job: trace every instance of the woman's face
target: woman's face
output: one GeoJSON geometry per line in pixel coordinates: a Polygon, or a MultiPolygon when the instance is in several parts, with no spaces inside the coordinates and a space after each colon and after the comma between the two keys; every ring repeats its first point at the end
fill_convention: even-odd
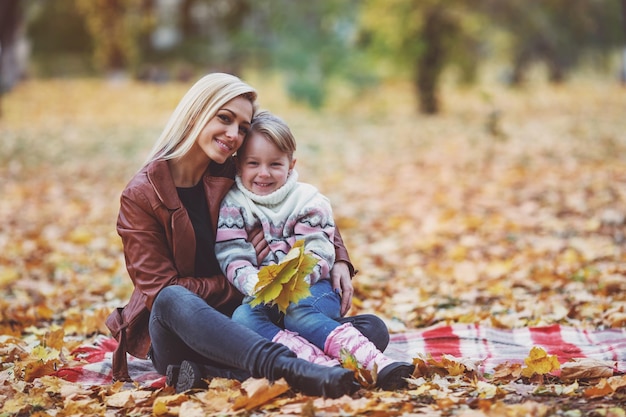
{"type": "Polygon", "coordinates": [[[246,140],[244,147],[238,157],[238,161],[239,171],[243,185],[250,191],[258,195],[267,195],[278,189],[286,183],[290,170],[295,164],[295,160],[291,160],[288,154],[284,153],[263,135],[257,132],[253,132],[246,140]]]}
{"type": "Polygon", "coordinates": [[[197,144],[208,157],[212,161],[222,164],[241,146],[250,126],[253,113],[253,105],[249,100],[243,97],[236,97],[225,104],[209,122],[205,125],[197,139],[197,144]]]}

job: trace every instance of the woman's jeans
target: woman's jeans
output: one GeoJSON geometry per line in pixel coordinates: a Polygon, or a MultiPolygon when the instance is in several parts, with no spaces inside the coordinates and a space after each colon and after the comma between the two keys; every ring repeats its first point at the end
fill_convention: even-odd
{"type": "MultiPolygon", "coordinates": [[[[200,297],[183,287],[175,285],[167,287],[160,291],[153,304],[150,317],[149,329],[151,341],[150,357],[158,373],[165,374],[168,365],[172,364],[176,365],[186,360],[210,366],[213,370],[212,376],[243,380],[250,376],[259,377],[267,375],[276,355],[283,354],[284,346],[271,342],[254,331],[232,320],[209,305],[200,297]]],[[[389,336],[385,323],[374,315],[363,315],[337,319],[338,323],[350,322],[383,351],[388,344],[389,336]]]]}
{"type": "Polygon", "coordinates": [[[342,318],[340,314],[340,307],[341,299],[340,295],[333,291],[330,280],[319,281],[310,287],[311,295],[296,304],[292,303],[287,309],[283,317],[276,306],[269,306],[262,304],[251,307],[247,301],[236,309],[232,319],[255,331],[271,341],[282,328],[295,332],[323,350],[326,339],[331,332],[345,322],[351,321],[368,339],[371,333],[372,342],[382,347],[381,351],[385,349],[388,343],[388,332],[383,322],[375,316],[361,316],[346,318],[342,318]]]}
{"type": "Polygon", "coordinates": [[[228,317],[213,308],[197,295],[182,286],[174,285],[162,289],[155,300],[151,311],[149,327],[151,342],[150,357],[157,371],[162,374],[166,373],[167,366],[171,364],[180,364],[184,359],[215,367],[214,376],[238,379],[243,380],[250,376],[260,377],[264,366],[268,367],[274,361],[268,357],[280,354],[279,345],[270,342],[251,330],[234,322],[228,317]]]}

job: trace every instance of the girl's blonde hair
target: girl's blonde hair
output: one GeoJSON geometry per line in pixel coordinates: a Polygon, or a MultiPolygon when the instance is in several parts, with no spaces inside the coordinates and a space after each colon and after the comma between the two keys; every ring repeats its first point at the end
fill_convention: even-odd
{"type": "Polygon", "coordinates": [[[231,100],[240,96],[249,100],[253,106],[253,115],[257,108],[256,105],[257,91],[236,76],[223,73],[211,73],[203,77],[194,84],[183,97],[170,117],[163,131],[148,156],[146,164],[159,159],[165,160],[178,158],[186,154],[192,146],[208,121],[213,118],[224,105],[231,100]]]}
{"type": "MultiPolygon", "coordinates": [[[[278,148],[282,152],[288,155],[291,160],[296,150],[296,142],[294,137],[286,122],[266,110],[260,111],[254,116],[247,136],[255,132],[261,134],[278,148]]],[[[241,155],[242,151],[238,153],[241,155]]]]}

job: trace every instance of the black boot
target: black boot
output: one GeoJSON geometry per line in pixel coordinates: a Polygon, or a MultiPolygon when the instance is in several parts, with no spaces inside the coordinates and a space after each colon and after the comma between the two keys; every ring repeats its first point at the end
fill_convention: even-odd
{"type": "Polygon", "coordinates": [[[176,387],[175,386],[178,380],[178,377],[180,369],[180,365],[175,365],[171,364],[167,366],[166,373],[166,386],[176,387]]]}
{"type": "Polygon", "coordinates": [[[409,363],[401,362],[397,362],[388,365],[379,372],[377,377],[376,386],[384,390],[391,391],[407,388],[408,383],[405,378],[411,377],[415,367],[409,363]]]}
{"type": "Polygon", "coordinates": [[[332,398],[338,398],[344,395],[350,395],[360,388],[354,377],[354,373],[347,369],[339,367],[328,367],[314,364],[290,355],[282,355],[275,358],[272,373],[270,380],[273,381],[284,378],[293,389],[310,396],[318,396],[332,398]]]}
{"type": "Polygon", "coordinates": [[[166,372],[166,385],[175,387],[177,393],[183,392],[191,389],[198,388],[202,389],[207,388],[208,385],[206,381],[215,378],[219,378],[234,379],[240,381],[244,381],[250,377],[250,373],[243,370],[232,368],[222,368],[204,364],[200,364],[190,361],[185,360],[179,365],[168,365],[166,372]]]}
{"type": "Polygon", "coordinates": [[[177,393],[181,393],[195,388],[199,388],[203,389],[208,387],[208,384],[206,380],[207,376],[199,364],[189,361],[183,361],[180,366],[177,379],[175,386],[177,393]]]}

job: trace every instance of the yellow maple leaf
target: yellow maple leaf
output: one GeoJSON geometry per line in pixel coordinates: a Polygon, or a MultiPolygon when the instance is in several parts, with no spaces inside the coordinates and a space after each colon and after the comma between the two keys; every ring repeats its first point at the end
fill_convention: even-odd
{"type": "Polygon", "coordinates": [[[63,328],[59,328],[57,329],[51,330],[45,333],[43,340],[45,346],[59,351],[63,349],[64,343],[64,337],[65,333],[63,328]]]}
{"type": "Polygon", "coordinates": [[[304,280],[313,270],[318,261],[313,255],[301,253],[303,254],[299,258],[299,263],[292,278],[288,281],[284,283],[282,292],[276,299],[276,304],[288,306],[290,302],[296,302],[310,295],[310,285],[304,280]]]}
{"type": "Polygon", "coordinates": [[[465,365],[457,361],[452,357],[442,356],[441,361],[442,367],[446,369],[449,375],[453,376],[457,376],[462,375],[466,372],[467,369],[465,365]]]}
{"type": "Polygon", "coordinates": [[[343,347],[340,351],[340,355],[339,360],[342,366],[343,367],[354,372],[355,378],[363,388],[374,388],[377,378],[377,367],[376,363],[371,371],[365,369],[355,356],[343,347]]]}
{"type": "Polygon", "coordinates": [[[21,369],[24,381],[31,382],[35,379],[41,377],[45,375],[50,375],[56,372],[60,363],[58,359],[45,360],[41,359],[37,360],[36,359],[32,359],[16,365],[21,369]]]}
{"type": "Polygon", "coordinates": [[[290,303],[295,303],[304,298],[310,295],[309,285],[304,278],[310,274],[317,263],[317,259],[311,254],[304,253],[304,240],[298,240],[284,258],[279,264],[266,266],[260,269],[258,275],[259,281],[255,288],[255,297],[250,304],[253,306],[263,303],[270,305],[277,305],[280,311],[285,312],[290,303]]]}
{"type": "Polygon", "coordinates": [[[522,376],[526,377],[530,377],[535,374],[542,375],[547,374],[552,371],[560,368],[560,364],[556,355],[549,355],[542,347],[533,347],[530,352],[528,357],[524,359],[524,363],[528,366],[522,369],[522,376]]]}

